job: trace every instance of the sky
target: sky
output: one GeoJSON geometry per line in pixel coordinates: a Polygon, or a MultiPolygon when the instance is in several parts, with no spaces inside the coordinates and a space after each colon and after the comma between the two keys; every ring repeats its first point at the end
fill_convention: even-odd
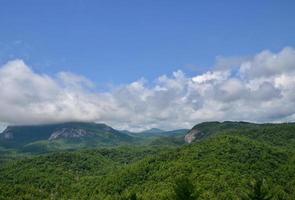
{"type": "Polygon", "coordinates": [[[68,1],[2,0],[0,9],[0,126],[20,124],[38,124],[71,121],[88,121],[103,122],[120,129],[138,130],[152,128],[172,129],[181,128],[189,128],[199,122],[217,120],[238,120],[258,122],[295,121],[295,99],[293,86],[295,79],[295,11],[295,2],[290,0],[276,1],[209,1],[152,1],[94,1],[74,0],[68,1]]]}

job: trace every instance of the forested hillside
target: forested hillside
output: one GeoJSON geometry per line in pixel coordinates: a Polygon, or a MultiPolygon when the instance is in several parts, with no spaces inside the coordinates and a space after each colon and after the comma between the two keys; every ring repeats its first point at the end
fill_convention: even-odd
{"type": "Polygon", "coordinates": [[[179,199],[214,199],[218,200],[239,199],[261,199],[295,199],[295,148],[294,144],[295,132],[295,127],[294,123],[286,124],[265,124],[261,125],[248,123],[228,122],[221,123],[215,122],[200,124],[194,127],[200,130],[204,135],[191,143],[180,146],[154,145],[142,147],[137,146],[110,148],[102,148],[85,150],[56,152],[44,155],[35,156],[3,162],[0,169],[0,199],[140,199],[144,200],[179,199]]]}

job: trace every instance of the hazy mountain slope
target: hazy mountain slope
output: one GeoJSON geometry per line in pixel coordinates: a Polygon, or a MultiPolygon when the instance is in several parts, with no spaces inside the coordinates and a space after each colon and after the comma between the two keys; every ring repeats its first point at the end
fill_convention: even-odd
{"type": "Polygon", "coordinates": [[[145,131],[139,132],[128,132],[128,134],[135,137],[146,138],[166,137],[172,137],[183,136],[190,130],[188,129],[178,129],[174,130],[166,131],[159,129],[150,129],[145,131]]]}
{"type": "Polygon", "coordinates": [[[135,139],[137,140],[138,144],[143,145],[162,146],[179,146],[185,144],[185,142],[183,138],[187,133],[190,129],[180,129],[168,131],[166,131],[159,129],[150,129],[148,130],[140,132],[121,131],[131,136],[135,139]]]}

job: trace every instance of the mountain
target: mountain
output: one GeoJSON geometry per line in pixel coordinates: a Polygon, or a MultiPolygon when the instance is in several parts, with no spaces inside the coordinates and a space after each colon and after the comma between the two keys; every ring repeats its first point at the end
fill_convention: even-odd
{"type": "Polygon", "coordinates": [[[44,125],[11,126],[7,127],[0,135],[0,152],[14,151],[32,153],[36,154],[62,150],[72,149],[90,148],[112,146],[136,144],[141,145],[147,145],[162,146],[164,145],[169,146],[182,145],[183,143],[182,137],[184,136],[188,129],[182,129],[170,131],[164,131],[160,129],[151,129],[138,133],[134,133],[127,131],[118,131],[105,124],[81,122],[66,122],[68,123],[63,123],[44,125]]]}
{"type": "Polygon", "coordinates": [[[153,128],[140,132],[128,132],[128,134],[137,137],[147,138],[156,137],[172,137],[183,136],[190,130],[188,129],[180,129],[167,131],[155,128],[153,128]]]}
{"type": "Polygon", "coordinates": [[[233,131],[231,130],[237,131],[241,131],[241,129],[245,131],[245,129],[248,129],[249,127],[258,126],[258,124],[254,124],[245,122],[233,122],[227,121],[225,122],[204,122],[196,125],[190,130],[188,132],[185,136],[185,140],[187,143],[191,143],[195,141],[199,141],[206,138],[219,133],[233,131]]]}
{"type": "Polygon", "coordinates": [[[262,182],[261,188],[265,194],[273,199],[294,199],[295,191],[295,123],[271,124],[257,124],[241,122],[207,122],[196,125],[192,130],[197,130],[203,134],[197,133],[195,139],[190,144],[174,147],[164,147],[147,146],[143,147],[133,146],[126,148],[102,148],[86,150],[55,152],[44,155],[31,157],[4,163],[0,168],[0,199],[117,199],[131,199],[130,195],[136,194],[137,199],[148,200],[155,199],[159,200],[170,199],[175,199],[175,186],[184,176],[190,183],[190,190],[195,192],[199,199],[216,199],[220,200],[235,199],[250,199],[251,194],[258,191],[254,183],[262,182]]]}
{"type": "Polygon", "coordinates": [[[146,134],[157,134],[165,132],[166,131],[156,128],[152,128],[141,132],[139,133],[146,134]]]}
{"type": "Polygon", "coordinates": [[[240,122],[226,121],[224,122],[206,122],[195,125],[185,136],[185,141],[188,143],[199,142],[206,139],[219,135],[227,134],[230,135],[241,135],[263,142],[267,142],[272,145],[278,145],[280,146],[288,144],[289,145],[295,145],[295,123],[267,123],[261,124],[245,122],[240,122]]]}
{"type": "Polygon", "coordinates": [[[49,149],[60,148],[66,149],[69,148],[76,148],[102,146],[118,145],[117,144],[132,142],[133,138],[130,136],[114,129],[110,127],[105,124],[89,123],[83,122],[68,122],[64,123],[45,125],[17,126],[10,126],[5,129],[0,135],[0,142],[1,146],[8,148],[14,148],[32,151],[33,150],[49,149]]]}

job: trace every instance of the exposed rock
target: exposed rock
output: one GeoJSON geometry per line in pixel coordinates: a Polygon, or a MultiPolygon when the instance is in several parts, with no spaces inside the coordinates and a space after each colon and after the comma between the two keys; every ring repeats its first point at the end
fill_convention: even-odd
{"type": "Polygon", "coordinates": [[[11,129],[7,128],[0,134],[0,138],[7,139],[5,140],[9,140],[13,139],[13,133],[9,130],[11,129]]]}
{"type": "Polygon", "coordinates": [[[184,142],[191,143],[194,141],[194,140],[202,138],[205,134],[197,129],[191,129],[185,136],[184,140],[186,141],[184,142]]]}
{"type": "Polygon", "coordinates": [[[80,138],[82,137],[94,135],[94,133],[87,131],[83,129],[75,128],[62,128],[53,132],[50,137],[49,140],[53,140],[63,138],[80,138]]]}

